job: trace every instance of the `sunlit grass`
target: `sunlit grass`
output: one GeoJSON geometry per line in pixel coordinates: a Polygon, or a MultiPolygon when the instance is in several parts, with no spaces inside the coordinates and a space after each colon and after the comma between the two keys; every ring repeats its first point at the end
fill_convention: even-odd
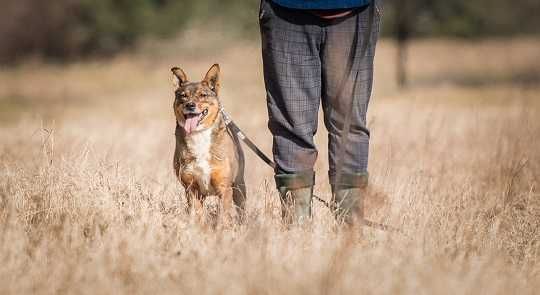
{"type": "MultiPolygon", "coordinates": [[[[531,48],[535,40],[493,41],[473,45],[452,41],[437,40],[414,43],[410,64],[412,87],[399,92],[393,81],[393,44],[383,39],[378,49],[375,93],[368,113],[372,135],[370,161],[371,188],[368,201],[368,218],[399,227],[405,234],[391,234],[367,228],[361,240],[352,240],[348,234],[338,229],[327,209],[316,203],[312,227],[284,230],[279,221],[279,205],[270,170],[247,150],[248,224],[211,233],[200,228],[184,212],[183,191],[172,174],[172,155],[174,147],[170,66],[181,65],[194,79],[200,79],[209,65],[219,61],[223,70],[223,100],[226,108],[248,135],[269,154],[271,143],[268,131],[258,43],[227,44],[198,55],[187,49],[153,58],[150,52],[126,54],[112,60],[89,62],[66,66],[34,64],[0,72],[0,117],[0,294],[46,293],[131,294],[225,293],[416,294],[536,294],[540,287],[540,138],[540,105],[538,85],[514,82],[465,84],[452,79],[432,84],[428,77],[454,77],[462,67],[464,76],[493,76],[495,71],[518,73],[539,62],[531,48]],[[438,58],[426,62],[426,51],[434,53],[438,58]],[[465,58],[466,65],[460,67],[456,52],[465,58]],[[516,57],[504,60],[505,49],[516,57]],[[486,56],[487,61],[472,56],[486,56]]],[[[317,167],[316,194],[328,199],[325,132],[321,129],[316,138],[321,150],[317,167]]]]}

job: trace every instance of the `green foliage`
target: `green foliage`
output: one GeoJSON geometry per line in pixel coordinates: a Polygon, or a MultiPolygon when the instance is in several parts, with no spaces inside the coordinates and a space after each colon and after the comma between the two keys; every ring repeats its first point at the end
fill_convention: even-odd
{"type": "MultiPolygon", "coordinates": [[[[189,21],[204,25],[208,29],[214,27],[218,30],[235,30],[248,37],[258,36],[257,12],[260,0],[199,0],[195,1],[183,0],[57,0],[53,1],[33,0],[3,0],[0,6],[0,64],[13,62],[30,55],[39,55],[63,60],[90,55],[108,55],[133,46],[139,40],[147,36],[158,37],[168,37],[181,31],[189,21]]],[[[408,34],[415,36],[449,36],[474,37],[538,33],[540,29],[540,20],[535,13],[540,10],[540,0],[521,0],[519,4],[511,0],[384,0],[383,34],[394,35],[401,23],[401,29],[405,26],[408,34]]]]}
{"type": "Polygon", "coordinates": [[[145,36],[169,36],[181,30],[186,22],[190,19],[194,6],[194,1],[182,0],[61,0],[51,1],[29,0],[7,0],[2,5],[3,10],[0,9],[0,38],[8,44],[0,49],[0,63],[7,63],[15,61],[25,56],[35,54],[62,59],[66,59],[93,54],[111,54],[134,45],[137,40],[145,36]]]}
{"type": "Polygon", "coordinates": [[[396,18],[400,12],[405,15],[413,35],[420,36],[453,36],[469,38],[491,36],[506,36],[516,34],[535,34],[540,32],[540,19],[535,14],[540,8],[540,2],[536,0],[523,0],[518,3],[512,0],[454,0],[450,1],[444,0],[433,1],[425,0],[389,0],[384,2],[385,12],[383,34],[392,34],[396,32],[398,24],[396,18]]]}
{"type": "Polygon", "coordinates": [[[192,9],[193,1],[171,0],[81,0],[79,6],[79,15],[76,23],[77,33],[82,40],[82,47],[83,53],[100,52],[110,53],[132,45],[141,37],[146,35],[167,36],[179,31],[189,18],[189,13],[192,9]]]}

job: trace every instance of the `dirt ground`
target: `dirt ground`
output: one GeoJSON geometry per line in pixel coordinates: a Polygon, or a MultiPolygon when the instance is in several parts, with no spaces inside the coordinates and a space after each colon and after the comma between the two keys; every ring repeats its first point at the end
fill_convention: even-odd
{"type": "MultiPolygon", "coordinates": [[[[220,35],[198,41],[196,33],[166,44],[147,44],[136,51],[107,60],[94,60],[65,65],[29,62],[15,68],[0,69],[0,294],[226,294],[539,294],[540,284],[540,40],[521,38],[468,42],[456,40],[422,40],[411,44],[409,66],[411,86],[400,91],[394,83],[395,45],[389,40],[381,40],[377,49],[375,86],[368,117],[372,134],[370,156],[370,187],[367,217],[401,228],[404,234],[392,234],[366,228],[362,240],[353,240],[337,227],[327,209],[315,202],[313,225],[285,231],[280,222],[278,197],[274,188],[272,171],[247,149],[248,224],[231,228],[205,232],[184,213],[184,192],[173,176],[172,157],[174,151],[171,66],[180,66],[194,79],[200,79],[213,62],[222,64],[222,102],[238,124],[269,155],[272,140],[266,126],[267,121],[259,44],[255,41],[228,42],[220,35]]],[[[315,192],[324,199],[330,198],[326,174],[326,134],[322,122],[316,139],[320,148],[315,192]]]]}

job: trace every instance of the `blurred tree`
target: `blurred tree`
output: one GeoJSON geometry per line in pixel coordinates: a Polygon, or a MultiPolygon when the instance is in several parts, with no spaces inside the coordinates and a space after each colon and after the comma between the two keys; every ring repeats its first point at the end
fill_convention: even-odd
{"type": "MultiPolygon", "coordinates": [[[[0,64],[11,63],[30,55],[39,55],[64,60],[92,54],[112,54],[120,50],[132,47],[141,38],[148,36],[166,37],[181,31],[189,21],[196,20],[200,23],[213,23],[217,20],[222,20],[221,24],[229,24],[227,28],[247,32],[247,36],[257,36],[257,9],[259,0],[200,0],[196,1],[182,0],[57,0],[53,1],[31,0],[2,0],[0,4],[0,64]]],[[[407,82],[406,71],[406,57],[407,41],[411,38],[439,36],[456,36],[470,38],[490,36],[506,36],[516,34],[537,34],[540,30],[540,18],[536,15],[540,8],[540,0],[522,0],[518,2],[510,0],[385,0],[385,12],[383,34],[395,36],[400,48],[399,58],[398,79],[403,85],[407,82]]]]}
{"type": "Polygon", "coordinates": [[[397,52],[396,73],[397,83],[399,87],[405,87],[407,82],[406,62],[407,56],[407,47],[410,36],[412,32],[414,19],[414,7],[416,3],[412,1],[402,0],[396,0],[395,7],[395,37],[397,44],[397,52]]]}
{"type": "Polygon", "coordinates": [[[40,55],[60,59],[68,59],[93,54],[110,55],[122,49],[131,47],[141,37],[150,35],[161,36],[168,36],[181,30],[183,25],[190,19],[194,1],[182,0],[62,0],[51,1],[29,0],[4,0],[1,5],[0,14],[0,39],[2,43],[0,50],[0,63],[11,63],[29,55],[40,55]]]}
{"type": "Polygon", "coordinates": [[[406,66],[408,41],[412,38],[440,36],[453,36],[467,38],[475,38],[491,36],[507,36],[519,34],[538,34],[540,30],[540,18],[534,14],[540,10],[540,1],[534,0],[523,0],[518,3],[511,0],[455,0],[451,1],[435,0],[389,0],[384,2],[386,12],[383,22],[383,35],[389,35],[395,38],[397,46],[396,78],[398,86],[403,87],[407,85],[407,75],[406,66]]]}
{"type": "Polygon", "coordinates": [[[437,0],[428,1],[424,0],[384,0],[385,12],[383,34],[388,35],[395,33],[396,22],[400,20],[397,16],[398,12],[404,4],[399,2],[404,2],[415,8],[408,12],[413,16],[414,21],[413,32],[413,37],[450,36],[464,37],[507,36],[517,34],[538,34],[540,30],[540,18],[536,15],[540,9],[540,0],[522,0],[518,2],[510,0],[455,0],[451,1],[437,0]]]}

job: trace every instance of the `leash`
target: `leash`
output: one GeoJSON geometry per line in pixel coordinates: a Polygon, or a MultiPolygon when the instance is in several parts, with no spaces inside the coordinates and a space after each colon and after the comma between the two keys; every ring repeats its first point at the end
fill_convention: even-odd
{"type": "Polygon", "coordinates": [[[231,132],[236,135],[262,160],[273,169],[275,168],[275,163],[260,150],[253,141],[250,140],[241,130],[231,118],[225,111],[222,105],[220,103],[220,111],[222,115],[225,124],[229,130],[231,132]]]}
{"type": "MultiPolygon", "coordinates": [[[[406,234],[401,230],[401,229],[384,224],[371,221],[364,218],[363,217],[360,221],[361,224],[366,226],[385,231],[392,232],[400,233],[404,235],[406,234]]],[[[321,198],[316,195],[313,195],[313,198],[320,202],[332,212],[335,212],[337,209],[335,205],[335,204],[329,202],[321,198]]]]}

